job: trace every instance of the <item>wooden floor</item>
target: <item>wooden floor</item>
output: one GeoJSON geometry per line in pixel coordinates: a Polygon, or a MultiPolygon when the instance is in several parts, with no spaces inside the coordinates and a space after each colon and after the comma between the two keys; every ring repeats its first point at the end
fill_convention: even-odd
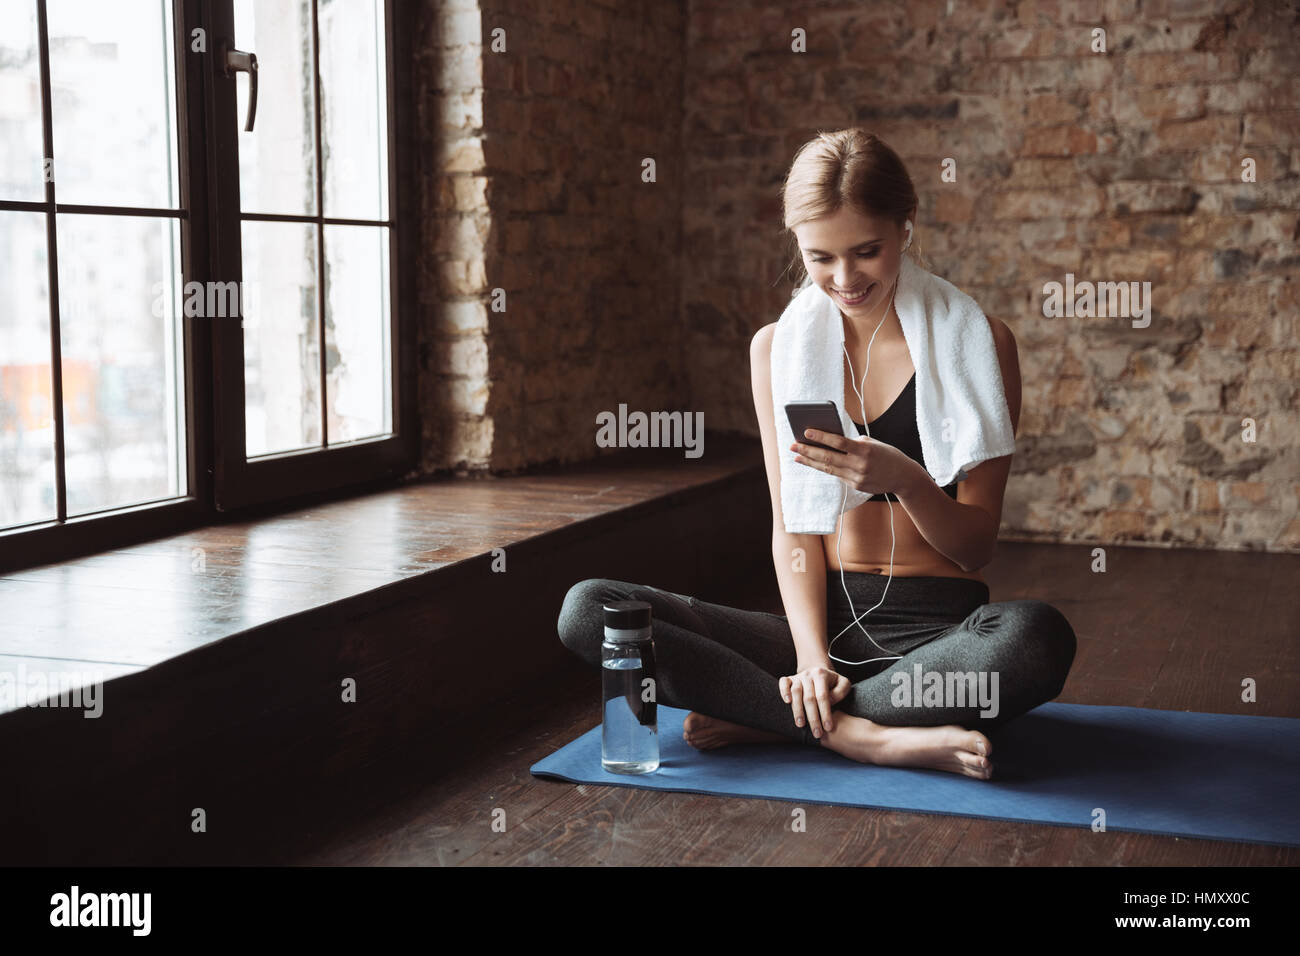
{"type": "MultiPolygon", "coordinates": [[[[810,808],[807,833],[792,834],[788,803],[570,784],[531,777],[527,767],[599,722],[598,677],[576,662],[564,678],[497,710],[488,724],[465,734],[465,757],[454,767],[438,768],[439,780],[414,757],[410,777],[365,790],[364,800],[319,823],[308,845],[268,848],[268,861],[324,865],[656,865],[811,865],[1297,865],[1300,849],[1015,823],[916,813],[819,806],[810,808]],[[496,809],[505,811],[506,831],[493,832],[496,809]]],[[[1296,641],[1298,556],[1107,547],[1107,573],[1093,574],[1091,547],[1003,543],[993,565],[985,569],[994,601],[1037,596],[1061,608],[1079,636],[1079,653],[1060,701],[1300,718],[1300,661],[1296,641]],[[1242,677],[1256,677],[1260,690],[1258,704],[1240,702],[1242,677]]],[[[708,600],[779,611],[779,595],[698,594],[708,600]]]]}

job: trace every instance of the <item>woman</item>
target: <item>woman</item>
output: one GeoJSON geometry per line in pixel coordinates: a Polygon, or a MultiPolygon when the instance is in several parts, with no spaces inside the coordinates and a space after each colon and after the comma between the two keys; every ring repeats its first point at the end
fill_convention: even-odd
{"type": "MultiPolygon", "coordinates": [[[[806,437],[833,447],[831,451],[796,442],[797,462],[835,475],[874,497],[842,515],[837,534],[788,534],[782,521],[779,464],[770,375],[773,323],[757,331],[750,349],[752,383],[773,509],[772,554],[786,615],[730,608],[661,589],[607,579],[588,579],[569,589],[557,627],[564,644],[589,663],[599,667],[605,602],[644,600],[653,606],[660,703],[692,710],[684,722],[684,738],[698,750],[746,742],[793,742],[823,746],[861,763],[941,769],[984,780],[992,777],[992,743],[986,733],[1061,693],[1077,645],[1072,627],[1057,609],[1037,599],[993,603],[979,569],[992,559],[1012,455],[983,461],[964,480],[941,490],[923,467],[915,411],[915,371],[892,298],[919,204],[910,177],[898,155],[876,136],[850,129],[820,134],[798,152],[783,187],[784,223],[798,242],[807,277],[836,302],[845,323],[845,395],[840,397],[861,433],[871,429],[866,441],[813,432],[806,437]],[[977,675],[989,697],[913,694],[930,675],[977,675]],[[856,625],[848,596],[869,637],[856,625]],[[859,394],[860,374],[871,371],[859,394]]],[[[1019,425],[1021,384],[1014,336],[1002,321],[990,320],[1013,430],[1019,425]]]]}

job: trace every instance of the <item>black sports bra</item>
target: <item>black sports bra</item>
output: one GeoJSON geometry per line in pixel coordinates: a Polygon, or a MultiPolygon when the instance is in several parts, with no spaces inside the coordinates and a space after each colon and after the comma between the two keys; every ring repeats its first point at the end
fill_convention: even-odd
{"type": "MultiPolygon", "coordinates": [[[[915,393],[916,372],[914,372],[903,391],[890,407],[870,424],[871,433],[870,437],[894,446],[919,463],[924,464],[916,414],[915,393]]],[[[942,489],[953,499],[957,500],[957,483],[955,481],[942,489]]],[[[881,499],[898,502],[897,497],[889,492],[883,495],[873,496],[872,500],[881,499]]],[[[860,434],[866,434],[866,428],[863,424],[853,421],[860,434]]]]}

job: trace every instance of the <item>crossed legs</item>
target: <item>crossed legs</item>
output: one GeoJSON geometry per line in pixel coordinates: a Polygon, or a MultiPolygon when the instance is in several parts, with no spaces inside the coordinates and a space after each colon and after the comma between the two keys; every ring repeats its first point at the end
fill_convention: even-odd
{"type": "Polygon", "coordinates": [[[832,730],[816,738],[809,727],[795,725],[791,706],[781,699],[777,680],[796,671],[796,655],[787,619],[782,615],[733,608],[648,586],[595,577],[572,586],[565,598],[556,627],[563,644],[588,663],[599,667],[604,602],[639,599],[651,603],[658,668],[658,701],[692,711],[684,729],[689,743],[702,749],[742,742],[790,742],[825,746],[857,761],[888,765],[925,766],[986,778],[991,775],[992,744],[986,733],[1060,694],[1075,653],[1075,634],[1059,610],[1037,599],[985,604],[871,675],[857,681],[837,707],[832,730]]]}

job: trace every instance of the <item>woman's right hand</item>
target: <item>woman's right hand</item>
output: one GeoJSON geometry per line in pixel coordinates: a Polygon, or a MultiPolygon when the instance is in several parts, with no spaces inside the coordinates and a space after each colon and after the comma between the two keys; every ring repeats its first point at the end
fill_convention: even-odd
{"type": "Polygon", "coordinates": [[[816,738],[833,729],[832,707],[847,696],[852,685],[847,677],[834,671],[827,662],[803,668],[791,676],[782,676],[779,680],[779,688],[784,701],[791,704],[794,719],[797,726],[802,726],[806,718],[816,738]]]}

